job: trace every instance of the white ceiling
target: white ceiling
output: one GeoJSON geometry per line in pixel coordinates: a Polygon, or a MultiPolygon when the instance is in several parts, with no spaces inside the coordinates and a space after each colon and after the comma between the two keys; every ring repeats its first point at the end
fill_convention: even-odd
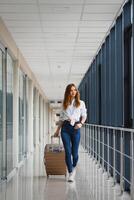
{"type": "Polygon", "coordinates": [[[113,21],[124,0],[0,0],[0,14],[25,58],[47,96],[49,100],[61,99],[63,98],[64,90],[68,83],[73,82],[78,86],[81,80],[88,68],[100,44],[113,21]]]}

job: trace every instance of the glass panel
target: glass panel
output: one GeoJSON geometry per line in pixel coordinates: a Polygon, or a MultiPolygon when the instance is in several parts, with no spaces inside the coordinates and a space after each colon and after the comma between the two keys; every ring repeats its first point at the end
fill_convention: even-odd
{"type": "Polygon", "coordinates": [[[24,138],[24,134],[25,130],[24,125],[24,85],[23,78],[23,74],[20,70],[19,81],[19,160],[20,162],[23,158],[24,154],[24,145],[25,147],[24,138]]]}
{"type": "Polygon", "coordinates": [[[41,129],[42,131],[41,127],[42,123],[41,125],[41,96],[39,96],[39,142],[41,142],[41,129]]]}
{"type": "Polygon", "coordinates": [[[24,114],[24,118],[23,116],[24,120],[24,135],[23,133],[24,137],[24,148],[23,155],[25,156],[27,152],[27,141],[26,143],[27,139],[27,80],[25,75],[23,73],[23,97],[24,111],[23,110],[24,114]]]}
{"type": "Polygon", "coordinates": [[[27,100],[28,96],[27,91],[27,81],[25,76],[23,72],[21,71],[20,70],[19,81],[19,161],[21,161],[23,159],[27,152],[27,100]]]}
{"type": "Polygon", "coordinates": [[[36,132],[36,88],[34,88],[33,95],[33,143],[35,146],[36,132]]]}
{"type": "Polygon", "coordinates": [[[25,104],[25,135],[26,133],[25,142],[25,153],[29,152],[28,151],[28,96],[29,98],[28,93],[29,95],[28,86],[28,81],[29,81],[28,77],[25,77],[25,95],[26,99],[25,104]]]}
{"type": "Polygon", "coordinates": [[[7,176],[10,173],[13,168],[13,152],[12,154],[13,150],[13,61],[11,57],[7,54],[7,176]]]}
{"type": "Polygon", "coordinates": [[[2,52],[0,49],[0,180],[2,177],[2,152],[3,138],[2,124],[3,112],[3,108],[2,101],[3,103],[2,99],[3,97],[2,84],[2,52]]]}

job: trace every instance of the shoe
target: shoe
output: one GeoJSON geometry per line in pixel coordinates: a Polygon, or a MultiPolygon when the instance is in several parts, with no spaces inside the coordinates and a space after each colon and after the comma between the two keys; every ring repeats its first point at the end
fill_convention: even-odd
{"type": "Polygon", "coordinates": [[[69,182],[73,182],[75,178],[76,172],[76,167],[74,167],[73,170],[69,175],[68,183],[69,182]]]}
{"type": "Polygon", "coordinates": [[[72,171],[71,173],[69,173],[68,183],[69,182],[73,182],[74,180],[74,176],[72,171]]]}

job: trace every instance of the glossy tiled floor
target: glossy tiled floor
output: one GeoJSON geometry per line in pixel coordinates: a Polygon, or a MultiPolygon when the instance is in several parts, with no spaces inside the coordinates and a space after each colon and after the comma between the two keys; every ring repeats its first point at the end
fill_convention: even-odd
{"type": "Polygon", "coordinates": [[[25,163],[18,171],[14,177],[8,182],[0,185],[0,200],[130,200],[129,196],[125,193],[122,195],[120,195],[119,185],[113,186],[113,182],[112,178],[108,179],[106,173],[102,173],[102,171],[88,155],[81,148],[79,152],[80,157],[76,176],[76,181],[73,183],[67,183],[65,176],[50,176],[49,179],[46,178],[44,166],[42,156],[43,158],[43,151],[37,149],[34,155],[29,158],[25,163]]]}

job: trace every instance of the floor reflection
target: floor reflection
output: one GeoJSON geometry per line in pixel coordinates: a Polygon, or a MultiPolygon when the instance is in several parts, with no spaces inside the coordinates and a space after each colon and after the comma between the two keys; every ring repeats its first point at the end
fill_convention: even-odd
{"type": "Polygon", "coordinates": [[[72,200],[78,200],[79,198],[78,197],[78,193],[77,188],[76,181],[75,181],[71,183],[67,183],[66,186],[66,191],[65,196],[66,198],[64,199],[69,200],[67,199],[72,200]]]}
{"type": "Polygon", "coordinates": [[[108,178],[107,173],[103,173],[102,169],[97,164],[90,156],[81,149],[80,150],[80,157],[77,170],[75,182],[71,183],[67,182],[67,178],[64,176],[51,176],[47,179],[44,166],[43,159],[43,149],[38,148],[40,149],[36,149],[35,153],[26,160],[24,165],[19,169],[14,177],[7,183],[6,182],[0,185],[0,200],[84,200],[131,200],[130,196],[125,192],[122,196],[120,192],[120,185],[114,185],[113,178],[108,178]]]}

